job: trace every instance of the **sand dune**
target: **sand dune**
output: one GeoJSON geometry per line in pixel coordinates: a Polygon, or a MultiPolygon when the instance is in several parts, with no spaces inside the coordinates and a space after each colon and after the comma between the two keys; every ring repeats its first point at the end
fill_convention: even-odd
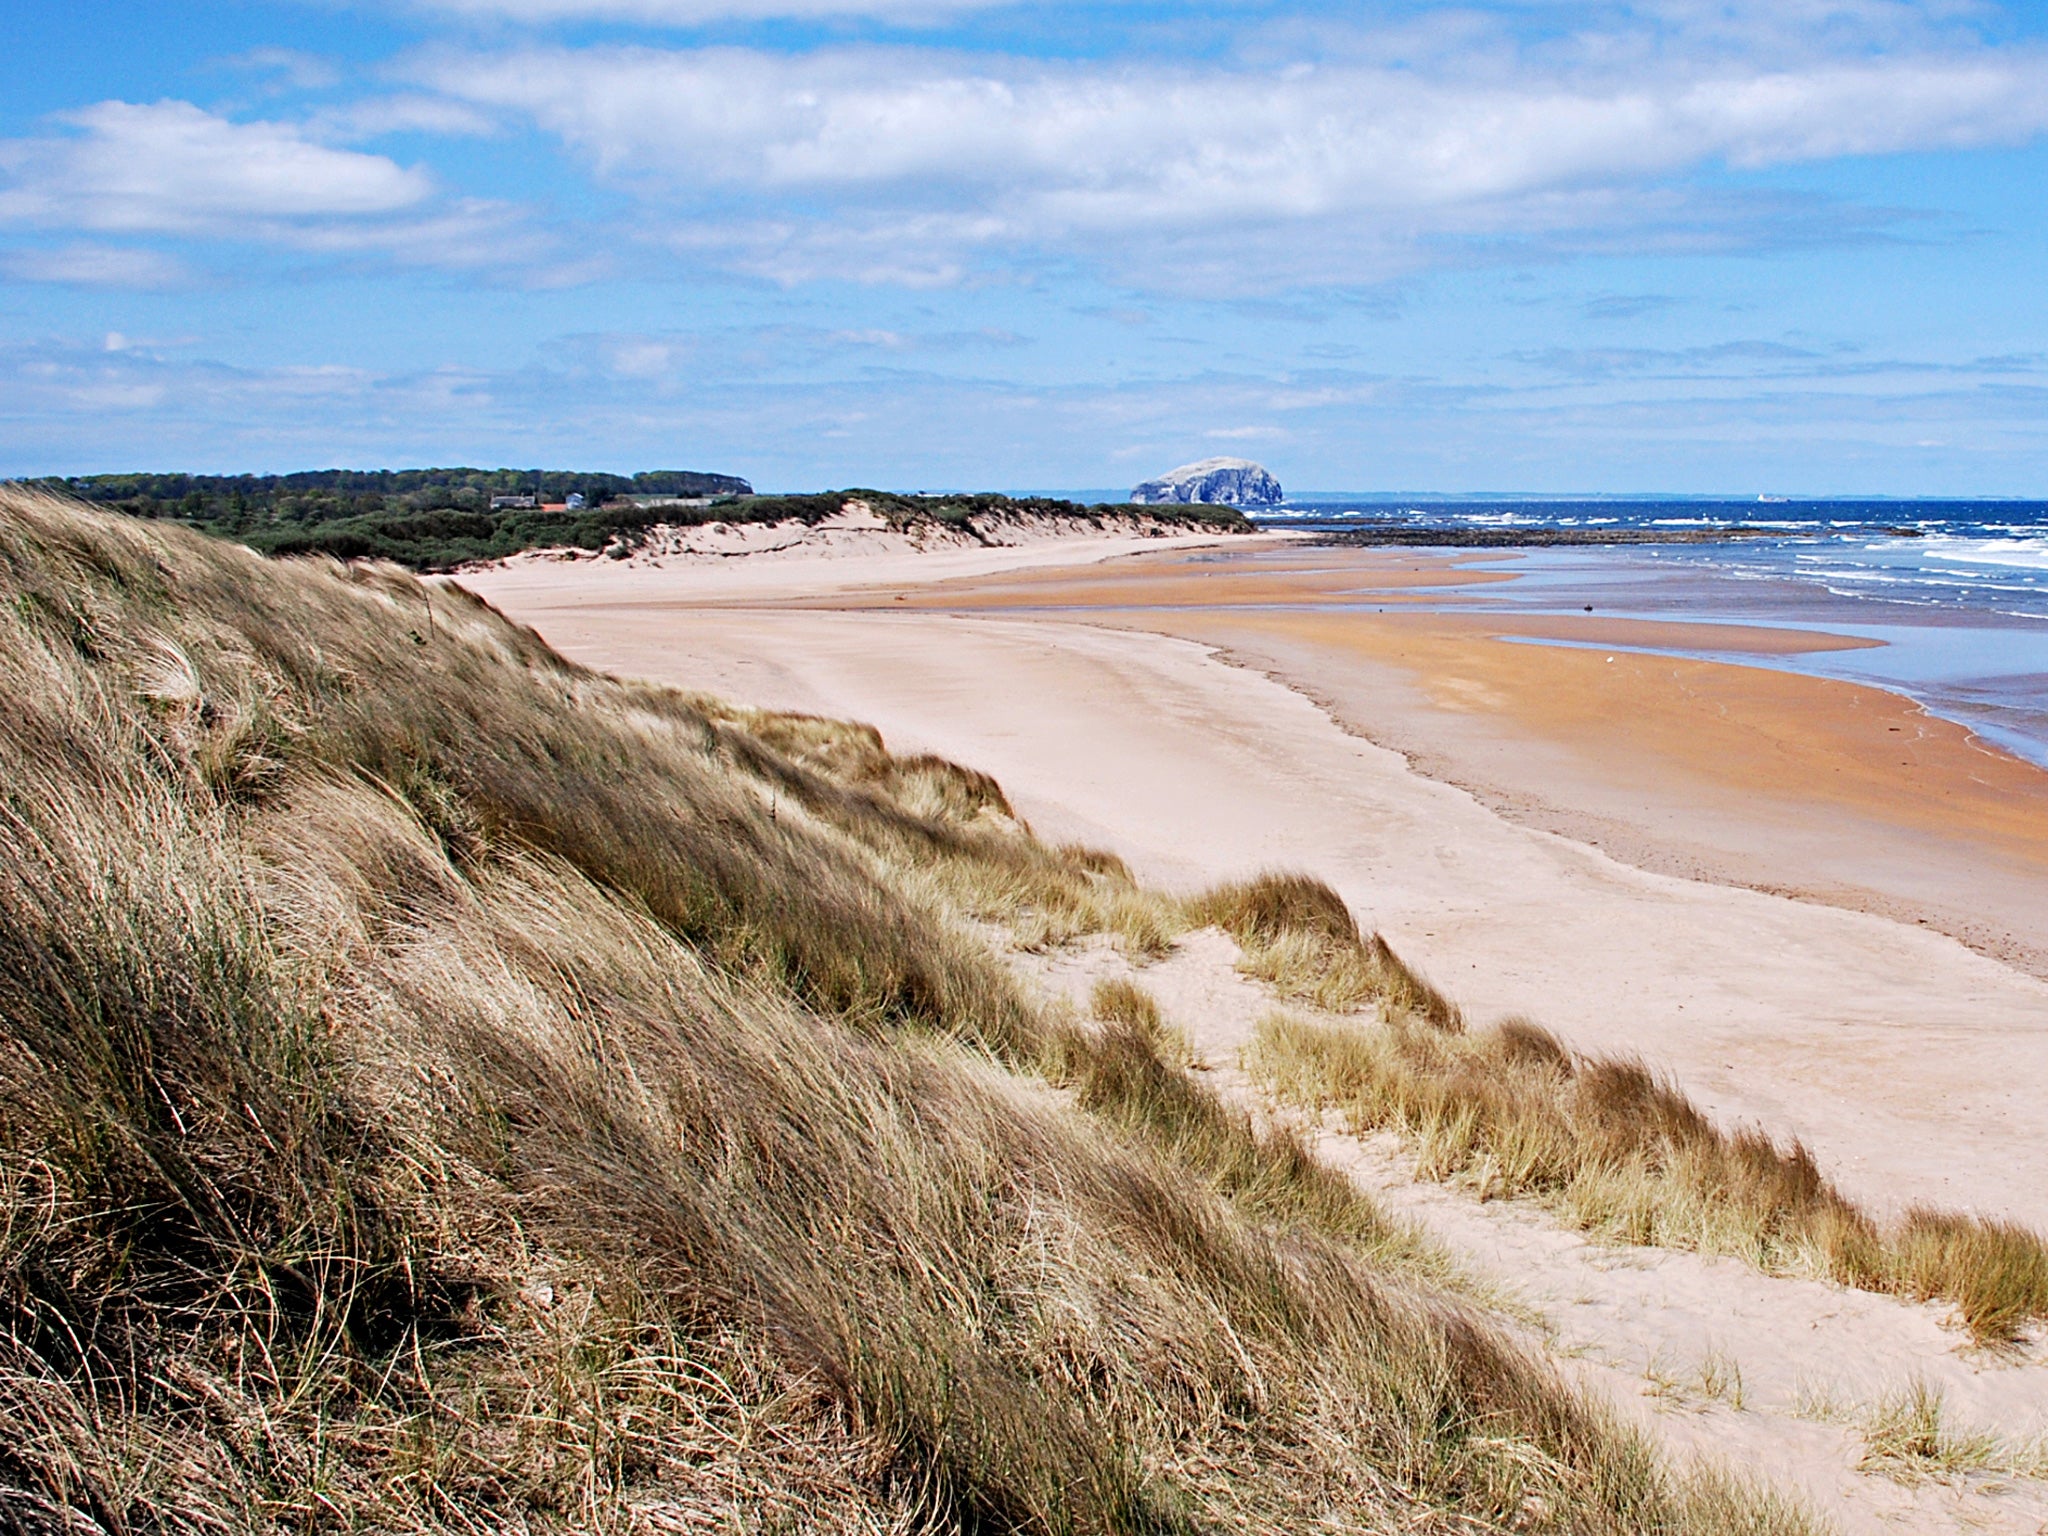
{"type": "MultiPolygon", "coordinates": [[[[1277,865],[1316,873],[1478,1019],[1528,1013],[1583,1051],[1641,1055],[1719,1119],[1802,1138],[1845,1191],[1882,1213],[1920,1201],[2048,1225],[2048,1121],[2035,1086],[2048,1078],[2048,983],[1919,922],[1649,869],[1640,843],[1625,858],[1501,811],[1501,782],[1485,797],[1426,775],[1278,676],[1272,653],[1235,666],[1211,643],[1120,626],[1192,624],[1171,605],[1134,615],[1114,582],[1083,605],[1048,601],[1105,579],[1071,544],[1054,572],[1015,552],[988,565],[984,612],[948,613],[935,558],[835,564],[829,579],[753,573],[740,588],[694,571],[487,572],[471,584],[579,661],[765,704],[872,721],[898,750],[932,751],[992,772],[1042,835],[1114,847],[1146,878],[1188,887],[1277,865]]],[[[2036,1355],[1973,1355],[1936,1307],[1761,1275],[1736,1261],[1591,1243],[1527,1204],[1492,1205],[1415,1180],[1390,1137],[1364,1141],[1321,1128],[1321,1150],[1516,1299],[1581,1373],[1680,1447],[1712,1451],[1803,1493],[1847,1530],[2034,1530],[2048,1513],[2039,1485],[1904,1486],[1859,1469],[1858,1413],[1918,1380],[1942,1390],[1956,1419],[2022,1439],[2048,1429],[2048,1372],[2036,1355]],[[1831,1396],[1845,1417],[1816,1423],[1813,1402],[1831,1396]],[[1735,1402],[1720,1371],[1745,1382],[1735,1402]]],[[[1232,1069],[1263,991],[1231,973],[1229,943],[1212,934],[1138,974],[1240,1098],[1259,1098],[1232,1069]]],[[[1871,863],[1871,837],[1835,802],[1772,842],[1772,815],[1681,777],[1660,781],[1665,813],[1719,826],[1713,856],[1742,865],[1732,830],[1763,841],[1818,895],[1838,864],[1871,863]]],[[[1075,991],[1125,962],[1102,948],[1028,963],[1053,989],[1075,991]]],[[[1913,830],[1953,871],[1980,857],[1978,818],[1913,830]]],[[[1815,681],[1713,666],[1723,692],[1768,679],[1797,723],[1815,681]]],[[[1510,781],[1518,746],[1537,768],[1557,744],[1496,723],[1494,770],[1510,781]]],[[[2025,900],[2032,850],[2015,834],[2007,894],[2025,900]]],[[[1353,714],[1388,696],[1384,687],[1342,701],[1353,714]]],[[[1633,833],[1654,841],[1658,822],[1638,814],[1633,833]]],[[[1874,693],[1857,707],[1911,710],[1874,693]]],[[[1792,746],[1822,750],[1820,725],[1792,746]]],[[[1682,864],[1684,836],[1662,845],[1682,864]]]]}

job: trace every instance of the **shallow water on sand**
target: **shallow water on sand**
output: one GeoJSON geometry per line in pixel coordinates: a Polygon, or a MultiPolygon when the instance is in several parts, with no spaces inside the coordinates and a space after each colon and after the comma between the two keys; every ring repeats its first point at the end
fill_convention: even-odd
{"type": "MultiPolygon", "coordinates": [[[[1770,667],[1872,685],[1898,692],[2019,756],[2048,768],[2048,539],[2033,527],[2027,536],[1969,552],[1978,565],[1963,567],[1950,545],[1921,539],[1861,540],[1853,550],[1794,540],[1678,546],[1545,548],[1488,552],[1488,568],[1515,574],[1516,580],[1482,586],[1447,586],[1429,606],[1443,612],[1566,615],[1593,611],[1604,617],[1803,630],[1870,640],[1871,647],[1760,655],[1732,641],[1728,648],[1670,647],[1667,653],[1770,667]],[[1969,582],[1961,577],[1981,568],[1994,579],[1969,582]]],[[[1523,644],[1570,644],[1574,642],[1519,637],[1523,644]]]]}

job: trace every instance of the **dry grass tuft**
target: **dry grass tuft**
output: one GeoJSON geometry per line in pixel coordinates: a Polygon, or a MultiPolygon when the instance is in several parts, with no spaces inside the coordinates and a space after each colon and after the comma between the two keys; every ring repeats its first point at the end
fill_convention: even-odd
{"type": "Polygon", "coordinates": [[[1860,1426],[1866,1447],[1858,1465],[1865,1470],[1879,1470],[1899,1481],[1912,1482],[1988,1468],[1998,1448],[1994,1437],[1958,1431],[1947,1423],[1942,1395],[1917,1381],[1909,1389],[1883,1399],[1860,1426]]]}
{"type": "Polygon", "coordinates": [[[1696,1375],[1698,1386],[1706,1397],[1723,1402],[1734,1412],[1742,1412],[1746,1405],[1746,1394],[1739,1362],[1719,1348],[1710,1348],[1703,1357],[1696,1375]]]}
{"type": "Polygon", "coordinates": [[[1222,885],[1187,903],[1191,922],[1219,926],[1231,935],[1244,951],[1243,969],[1287,995],[1334,1013],[1376,1004],[1387,1016],[1413,1017],[1448,1033],[1464,1028],[1457,1006],[1399,959],[1379,935],[1364,936],[1341,898],[1325,884],[1305,875],[1270,873],[1245,882],[1222,885]]]}
{"type": "Polygon", "coordinates": [[[1889,1275],[1896,1289],[1921,1299],[1953,1299],[1978,1337],[1992,1342],[2017,1338],[2033,1323],[2048,1316],[2048,1249],[2040,1235],[2019,1225],[1921,1208],[1910,1210],[1890,1238],[1889,1275]]]}
{"type": "Polygon", "coordinates": [[[1166,955],[1185,924],[1174,900],[1139,886],[1119,857],[1078,845],[1047,846],[1034,838],[990,777],[931,756],[897,759],[887,753],[878,732],[864,724],[740,709],[712,699],[694,698],[691,703],[723,726],[738,726],[747,734],[733,737],[742,760],[801,806],[860,838],[890,861],[894,878],[914,885],[927,900],[961,917],[1001,925],[1010,941],[1028,951],[1043,951],[1095,933],[1112,934],[1130,957],[1140,963],[1166,955]]]}
{"type": "Polygon", "coordinates": [[[1341,1111],[1357,1129],[1392,1128],[1414,1139],[1425,1176],[1466,1179],[1486,1195],[1543,1197],[1575,1224],[1615,1240],[1737,1255],[1770,1272],[1818,1274],[1863,1289],[1951,1302],[1980,1343],[2008,1343],[2048,1313],[2048,1250],[2033,1232],[1968,1216],[1917,1211],[1887,1231],[1831,1186],[1799,1143],[1782,1148],[1757,1131],[1726,1132],[1639,1063],[1572,1056],[1545,1030],[1513,1019],[1490,1031],[1455,1035],[1402,1020],[1366,1028],[1330,1026],[1276,1013],[1260,1023],[1246,1066],[1284,1100],[1341,1111]]]}
{"type": "Polygon", "coordinates": [[[1188,1044],[1167,1026],[1152,995],[1128,980],[1113,979],[1095,986],[1090,1010],[1106,1027],[1094,1039],[1073,1048],[1070,1072],[1082,1104],[1148,1140],[1173,1159],[1272,1223],[1305,1228],[1362,1246],[1382,1260],[1436,1270],[1442,1263],[1411,1235],[1391,1226],[1348,1178],[1316,1160],[1297,1137],[1281,1127],[1257,1128],[1245,1113],[1229,1108],[1185,1071],[1188,1044]]]}
{"type": "Polygon", "coordinates": [[[2048,1476],[2048,1448],[2039,1441],[2011,1442],[1986,1431],[1960,1428],[1950,1422],[1942,1393],[1917,1379],[1908,1388],[1886,1395],[1856,1422],[1865,1447],[1858,1467],[1906,1484],[1951,1480],[1974,1473],[2040,1479],[2048,1476]]]}
{"type": "MultiPolygon", "coordinates": [[[[1126,978],[1111,978],[1097,982],[1091,993],[1090,1012],[1097,1020],[1155,1041],[1167,1038],[1168,1028],[1155,998],[1140,985],[1126,978]]],[[[1181,1054],[1186,1054],[1185,1042],[1180,1042],[1178,1047],[1181,1054]]]]}
{"type": "Polygon", "coordinates": [[[33,1530],[190,1532],[755,1529],[1153,1533],[1224,1529],[1798,1532],[1804,1521],[1761,1496],[1679,1476],[1474,1315],[1431,1290],[1365,1199],[1290,1142],[1227,1112],[1189,1076],[1139,993],[1104,994],[1099,1027],[1042,1012],[962,920],[976,910],[1056,932],[1116,924],[1140,950],[1173,914],[1111,861],[1036,844],[985,778],[929,759],[897,763],[860,727],[735,711],[581,671],[459,589],[427,589],[393,568],[266,563],[233,548],[0,489],[0,814],[13,852],[0,877],[0,1523],[33,1530]]]}

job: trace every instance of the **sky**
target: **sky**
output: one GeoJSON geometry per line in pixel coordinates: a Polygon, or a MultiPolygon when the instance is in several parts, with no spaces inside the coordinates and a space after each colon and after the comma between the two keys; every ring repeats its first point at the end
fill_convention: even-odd
{"type": "Polygon", "coordinates": [[[880,0],[17,0],[7,19],[10,89],[0,100],[0,475],[450,465],[713,469],[778,491],[843,486],[1113,490],[1210,454],[1258,459],[1294,491],[2048,496],[2048,4],[2041,0],[1496,0],[1466,5],[880,0]]]}

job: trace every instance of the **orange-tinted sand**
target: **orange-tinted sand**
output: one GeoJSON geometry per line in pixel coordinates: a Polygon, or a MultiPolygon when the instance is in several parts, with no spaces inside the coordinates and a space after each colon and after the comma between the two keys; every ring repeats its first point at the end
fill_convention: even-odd
{"type": "Polygon", "coordinates": [[[1200,640],[1278,676],[1327,705],[1347,725],[1523,819],[1581,838],[1647,867],[1800,894],[1929,922],[1984,950],[2048,975],[2048,773],[1883,689],[1648,650],[1766,656],[1868,646],[1868,640],[1787,629],[1565,615],[1434,613],[1416,605],[1443,590],[1513,580],[1498,558],[1383,551],[1307,550],[1248,558],[1224,552],[1139,555],[1076,571],[1024,571],[866,597],[875,606],[1001,611],[1146,630],[1200,640]]]}

